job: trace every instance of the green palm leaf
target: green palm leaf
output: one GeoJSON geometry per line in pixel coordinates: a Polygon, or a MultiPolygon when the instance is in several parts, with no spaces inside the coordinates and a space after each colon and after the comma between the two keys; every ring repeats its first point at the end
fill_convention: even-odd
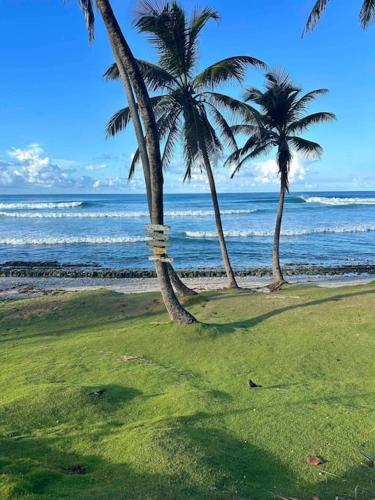
{"type": "Polygon", "coordinates": [[[362,6],[360,13],[360,20],[361,24],[364,29],[371,23],[374,22],[375,18],[375,0],[364,0],[362,6]]]}
{"type": "Polygon", "coordinates": [[[246,68],[250,65],[254,66],[260,69],[265,69],[266,65],[258,59],[248,56],[234,56],[222,60],[208,67],[195,78],[194,83],[199,86],[208,86],[212,88],[216,85],[235,79],[241,83],[245,77],[246,68]]]}
{"type": "Polygon", "coordinates": [[[303,138],[295,136],[289,136],[288,139],[292,144],[296,150],[304,154],[308,158],[312,159],[319,158],[323,152],[323,148],[317,143],[312,141],[307,140],[303,138]]]}
{"type": "Polygon", "coordinates": [[[288,127],[288,133],[293,133],[300,132],[306,129],[312,125],[315,124],[331,121],[336,119],[335,114],[327,112],[318,112],[306,116],[292,123],[288,127]]]}

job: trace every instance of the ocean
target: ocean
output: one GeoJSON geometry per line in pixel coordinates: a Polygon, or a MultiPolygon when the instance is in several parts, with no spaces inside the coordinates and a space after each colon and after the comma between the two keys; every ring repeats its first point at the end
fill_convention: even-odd
{"type": "MultiPolygon", "coordinates": [[[[145,196],[133,194],[118,195],[38,195],[0,196],[0,261],[57,261],[62,264],[95,264],[111,268],[150,268],[154,265],[148,259],[149,251],[146,244],[145,225],[149,222],[145,196]]],[[[336,266],[375,263],[375,192],[307,192],[287,195],[281,242],[281,259],[283,264],[336,266]]],[[[232,193],[220,195],[222,217],[231,259],[236,270],[271,267],[272,241],[278,198],[277,193],[232,193]]],[[[171,226],[171,246],[169,252],[176,268],[222,268],[222,262],[216,234],[210,194],[166,194],[165,199],[165,223],[171,226]]]]}

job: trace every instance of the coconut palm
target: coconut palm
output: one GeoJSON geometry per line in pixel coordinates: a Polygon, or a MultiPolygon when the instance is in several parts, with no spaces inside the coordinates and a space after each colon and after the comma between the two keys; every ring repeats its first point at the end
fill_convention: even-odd
{"type": "MultiPolygon", "coordinates": [[[[94,37],[94,26],[95,22],[94,9],[94,1],[103,20],[117,66],[129,103],[133,100],[130,92],[134,92],[140,116],[143,122],[143,127],[145,131],[147,151],[149,163],[151,194],[151,208],[150,213],[152,224],[163,225],[164,221],[163,194],[163,176],[158,133],[156,122],[146,85],[132,52],[121,30],[113,11],[109,0],[77,0],[83,12],[89,36],[90,42],[94,37]]],[[[196,321],[194,317],[182,307],[175,294],[171,284],[166,264],[156,260],[155,265],[164,303],[171,319],[180,323],[191,323],[196,321]]],[[[133,106],[132,119],[136,120],[133,106]]]]}
{"type": "MultiPolygon", "coordinates": [[[[243,103],[229,96],[213,91],[216,85],[235,80],[241,82],[244,78],[246,67],[250,65],[264,69],[264,63],[258,59],[248,56],[240,56],[230,57],[217,62],[195,75],[198,51],[198,35],[209,20],[219,18],[217,12],[208,8],[194,11],[190,20],[186,18],[185,12],[176,1],[162,5],[147,3],[143,4],[143,11],[138,14],[135,24],[140,31],[148,34],[151,42],[158,50],[159,59],[158,64],[142,61],[138,61],[143,77],[152,91],[160,91],[164,93],[152,98],[160,138],[164,141],[164,150],[162,158],[164,169],[169,165],[178,141],[182,139],[186,165],[185,180],[191,178],[193,167],[197,166],[206,173],[211,193],[218,236],[225,270],[231,287],[238,287],[230,261],[224,236],[216,187],[212,167],[213,160],[221,154],[225,146],[237,150],[236,140],[225,116],[225,111],[237,113],[246,108],[243,103]]],[[[130,114],[128,108],[123,108],[112,117],[107,127],[107,133],[112,136],[124,129],[129,122],[130,114]]],[[[116,78],[118,71],[117,65],[112,65],[107,72],[107,78],[116,78]]],[[[136,151],[130,169],[130,178],[133,174],[135,165],[139,158],[139,151],[136,151]]]]}
{"type": "Polygon", "coordinates": [[[328,93],[328,89],[317,89],[302,95],[302,90],[293,84],[286,73],[274,71],[266,74],[266,90],[262,91],[255,88],[248,88],[245,95],[245,100],[248,104],[249,114],[246,122],[231,129],[236,133],[244,133],[250,136],[242,148],[230,156],[226,163],[229,164],[236,160],[237,164],[232,176],[241,169],[243,165],[259,155],[268,153],[271,149],[276,148],[276,159],[280,181],[280,189],[278,209],[274,234],[272,269],[273,273],[273,288],[279,287],[284,281],[279,259],[280,234],[286,193],[289,191],[289,174],[290,166],[293,156],[293,149],[309,158],[318,158],[322,153],[322,148],[318,143],[308,140],[297,135],[306,130],[312,125],[335,119],[335,114],[326,112],[305,113],[309,103],[320,95],[328,93]]]}
{"type": "MultiPolygon", "coordinates": [[[[330,0],[317,0],[310,14],[306,24],[304,32],[312,31],[320,19],[328,4],[330,0]]],[[[363,1],[359,16],[360,22],[363,29],[366,29],[370,23],[374,22],[375,18],[375,0],[363,0],[363,1]]]]}

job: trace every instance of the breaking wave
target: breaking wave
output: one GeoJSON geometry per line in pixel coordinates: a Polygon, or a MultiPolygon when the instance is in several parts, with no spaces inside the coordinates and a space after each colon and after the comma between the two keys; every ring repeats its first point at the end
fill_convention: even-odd
{"type": "MultiPolygon", "coordinates": [[[[95,219],[106,218],[144,218],[149,217],[148,212],[136,211],[132,212],[122,211],[114,211],[112,212],[62,212],[58,213],[54,212],[49,213],[43,212],[0,212],[0,217],[21,218],[39,219],[42,218],[73,218],[77,219],[82,218],[91,218],[95,219]]],[[[213,210],[188,210],[186,211],[165,211],[165,217],[213,217],[214,213],[213,210]]],[[[243,215],[250,214],[257,211],[256,209],[252,210],[222,210],[221,215],[243,215]]]]}
{"type": "Polygon", "coordinates": [[[96,245],[111,244],[125,244],[149,241],[149,237],[137,236],[125,236],[123,237],[65,237],[57,238],[59,237],[37,238],[30,237],[20,238],[0,238],[0,245],[19,246],[25,246],[29,245],[38,246],[52,246],[61,245],[84,244],[96,245]]]}
{"type": "Polygon", "coordinates": [[[84,206],[86,204],[83,202],[78,202],[44,202],[43,203],[39,202],[17,203],[0,203],[0,209],[61,209],[76,208],[84,206]]]}
{"type": "Polygon", "coordinates": [[[326,205],[334,206],[357,205],[375,205],[375,198],[365,198],[347,197],[343,198],[335,197],[301,197],[307,203],[316,203],[326,205]]]}
{"type": "MultiPolygon", "coordinates": [[[[370,225],[346,226],[340,226],[329,228],[302,229],[294,230],[283,230],[281,234],[288,237],[295,236],[299,236],[315,234],[326,234],[357,233],[375,232],[375,224],[370,225]]],[[[229,238],[240,238],[263,237],[271,237],[275,233],[272,231],[226,231],[225,236],[229,238]]],[[[185,236],[189,238],[202,239],[217,239],[217,232],[193,231],[185,231],[185,236]]]]}

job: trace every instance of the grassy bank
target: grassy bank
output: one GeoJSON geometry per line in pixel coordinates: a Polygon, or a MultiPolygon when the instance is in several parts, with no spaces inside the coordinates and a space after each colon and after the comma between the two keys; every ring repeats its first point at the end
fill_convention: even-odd
{"type": "Polygon", "coordinates": [[[375,285],[339,289],[321,289],[295,286],[273,295],[211,291],[189,300],[188,306],[204,324],[184,327],[168,323],[157,294],[127,296],[105,291],[54,296],[0,304],[0,498],[88,498],[92,499],[225,498],[271,498],[275,495],[309,498],[316,494],[325,500],[339,495],[354,498],[356,486],[358,498],[372,498],[370,476],[375,479],[375,470],[363,465],[358,448],[375,455],[375,285]],[[308,454],[320,455],[327,463],[315,467],[305,462],[308,454]],[[263,388],[249,389],[249,378],[260,384],[263,388]]]}

